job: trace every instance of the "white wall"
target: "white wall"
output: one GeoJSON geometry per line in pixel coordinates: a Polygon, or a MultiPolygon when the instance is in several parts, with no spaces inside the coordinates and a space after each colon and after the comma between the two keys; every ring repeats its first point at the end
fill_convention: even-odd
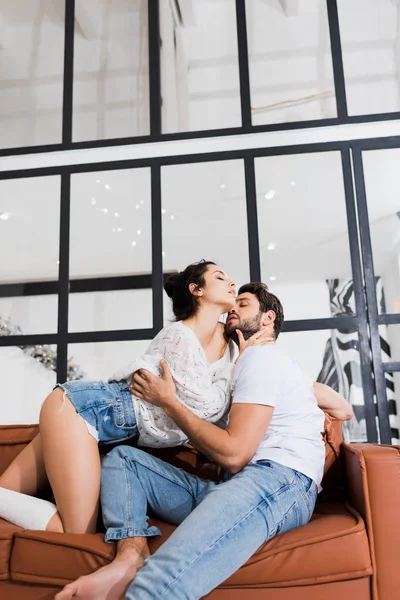
{"type": "MultiPolygon", "coordinates": [[[[40,407],[44,399],[56,383],[56,373],[48,369],[23,352],[20,348],[0,348],[0,423],[29,423],[38,421],[40,407]]],[[[95,331],[113,329],[138,329],[152,327],[152,290],[135,290],[98,293],[70,294],[70,331],[95,331]]],[[[68,357],[85,373],[85,379],[106,379],[116,370],[142,353],[148,345],[148,341],[87,344],[73,344],[68,347],[68,357]]],[[[57,329],[57,296],[33,296],[22,298],[0,298],[0,317],[6,318],[11,317],[13,325],[18,325],[24,334],[45,333],[55,333],[57,329]]]]}
{"type": "Polygon", "coordinates": [[[0,424],[19,423],[37,423],[41,404],[52,389],[56,382],[56,372],[44,368],[42,364],[38,363],[31,357],[27,355],[18,347],[2,347],[0,351],[0,424]]]}

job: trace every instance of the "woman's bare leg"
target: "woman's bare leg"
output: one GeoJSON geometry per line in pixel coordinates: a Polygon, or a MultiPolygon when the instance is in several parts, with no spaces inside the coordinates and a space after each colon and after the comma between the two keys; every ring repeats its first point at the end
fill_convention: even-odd
{"type": "Polygon", "coordinates": [[[48,397],[43,404],[40,415],[40,435],[45,468],[55,497],[57,506],[65,532],[70,533],[95,533],[97,520],[101,472],[100,458],[97,441],[89,434],[85,422],[78,414],[67,396],[61,388],[56,388],[48,397]]]}
{"type": "Polygon", "coordinates": [[[40,434],[38,434],[18,455],[0,477],[0,486],[15,491],[34,496],[45,487],[48,482],[44,464],[40,434]]]}
{"type": "MultiPolygon", "coordinates": [[[[44,464],[40,434],[38,434],[17,456],[0,477],[0,488],[4,488],[25,494],[31,496],[35,496],[48,484],[48,480],[44,464]]],[[[57,512],[50,520],[46,528],[47,531],[52,531],[63,532],[63,527],[61,519],[57,512]]]]}

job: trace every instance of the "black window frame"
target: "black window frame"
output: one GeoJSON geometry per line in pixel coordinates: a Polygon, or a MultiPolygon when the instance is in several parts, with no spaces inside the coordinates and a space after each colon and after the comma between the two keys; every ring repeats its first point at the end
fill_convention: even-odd
{"type": "MultiPolygon", "coordinates": [[[[368,441],[390,443],[389,417],[384,384],[385,372],[400,369],[400,363],[382,363],[380,352],[378,324],[400,323],[400,314],[378,315],[372,287],[374,274],[372,251],[365,194],[364,175],[361,154],[364,150],[400,146],[400,137],[342,142],[317,143],[282,147],[250,149],[149,158],[124,160],[0,172],[0,180],[61,175],[60,241],[58,295],[58,324],[57,333],[0,337],[0,347],[40,344],[56,344],[58,353],[57,377],[59,381],[66,380],[68,344],[77,343],[137,340],[145,340],[154,337],[163,326],[163,304],[162,299],[164,276],[162,263],[161,170],[162,166],[221,161],[239,159],[244,161],[249,252],[249,268],[252,280],[260,280],[261,276],[257,218],[257,203],[254,158],[339,151],[341,155],[348,228],[348,233],[357,315],[352,317],[294,320],[285,322],[283,330],[287,332],[335,329],[345,326],[357,328],[359,338],[361,371],[365,401],[368,441]],[[70,291],[69,268],[69,253],[71,176],[76,173],[83,173],[138,168],[151,168],[152,244],[152,266],[151,283],[153,298],[153,327],[144,329],[73,332],[68,332],[68,299],[70,291]],[[379,418],[379,435],[376,426],[376,411],[379,418]],[[374,402],[375,384],[377,403],[374,402]],[[352,169],[354,169],[355,196],[352,169]]],[[[97,278],[85,281],[85,291],[109,290],[138,288],[134,281],[123,282],[116,278],[97,278]]],[[[0,295],[10,295],[10,290],[3,291],[0,285],[0,295]]],[[[17,289],[23,290],[23,284],[11,284],[17,289]]]]}
{"type": "Polygon", "coordinates": [[[149,99],[150,133],[146,135],[73,142],[74,43],[75,0],[65,0],[64,59],[63,88],[62,129],[60,134],[61,142],[54,144],[4,148],[0,148],[0,157],[25,154],[61,151],[65,150],[120,146],[148,143],[227,136],[252,133],[283,131],[350,124],[376,122],[400,119],[400,111],[387,113],[367,114],[350,116],[347,109],[346,92],[338,13],[337,0],[326,0],[337,111],[337,117],[285,123],[258,125],[252,125],[251,113],[249,65],[245,0],[235,0],[236,8],[240,94],[242,126],[228,128],[170,133],[162,133],[161,108],[162,100],[160,64],[160,53],[159,0],[148,0],[149,72],[149,99]]]}

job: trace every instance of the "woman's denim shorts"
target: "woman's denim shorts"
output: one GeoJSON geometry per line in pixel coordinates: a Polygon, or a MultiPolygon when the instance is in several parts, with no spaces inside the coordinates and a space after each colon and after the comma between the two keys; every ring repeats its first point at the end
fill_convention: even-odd
{"type": "Polygon", "coordinates": [[[99,382],[90,382],[79,380],[74,380],[61,384],[57,384],[54,389],[58,387],[62,388],[80,416],[85,420],[89,432],[98,442],[109,443],[122,441],[139,436],[138,432],[132,396],[129,391],[129,384],[125,382],[115,382],[111,383],[99,382]]]}

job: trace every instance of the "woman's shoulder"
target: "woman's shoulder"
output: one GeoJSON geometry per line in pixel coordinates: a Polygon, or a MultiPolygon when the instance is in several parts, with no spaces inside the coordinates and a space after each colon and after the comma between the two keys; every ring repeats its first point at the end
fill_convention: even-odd
{"type": "Polygon", "coordinates": [[[176,339],[184,337],[191,337],[191,332],[188,327],[185,327],[181,321],[173,321],[164,326],[157,335],[154,339],[154,341],[160,341],[166,339],[176,339]]]}

